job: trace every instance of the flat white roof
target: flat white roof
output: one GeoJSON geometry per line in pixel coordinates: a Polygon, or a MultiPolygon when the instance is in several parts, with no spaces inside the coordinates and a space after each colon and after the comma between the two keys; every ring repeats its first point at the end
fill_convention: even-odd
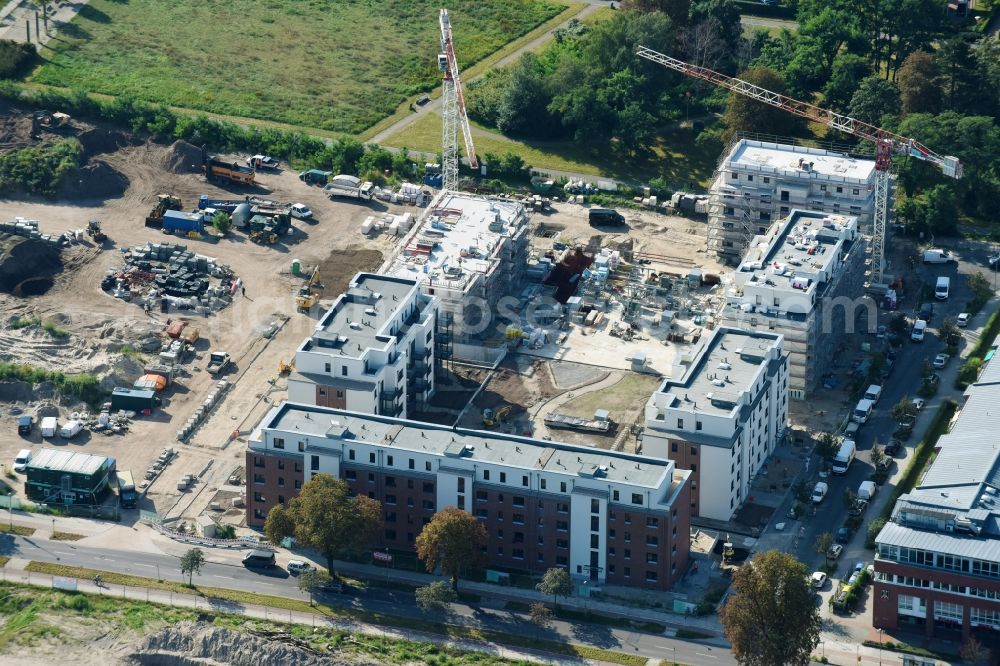
{"type": "Polygon", "coordinates": [[[748,140],[741,140],[735,145],[726,162],[738,166],[797,173],[803,176],[811,174],[821,177],[852,179],[860,181],[869,181],[875,172],[875,164],[873,160],[859,159],[828,150],[748,140]],[[806,169],[799,166],[800,159],[807,164],[811,163],[811,168],[806,169]]]}
{"type": "Polygon", "coordinates": [[[463,290],[475,275],[487,273],[497,260],[496,252],[505,238],[512,237],[527,221],[524,207],[520,203],[454,193],[444,192],[432,205],[405,241],[402,249],[386,269],[385,274],[420,280],[429,280],[463,290]]]}

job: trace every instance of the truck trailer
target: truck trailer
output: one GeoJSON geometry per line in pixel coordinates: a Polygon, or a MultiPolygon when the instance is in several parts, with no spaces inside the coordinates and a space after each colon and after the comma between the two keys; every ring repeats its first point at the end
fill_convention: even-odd
{"type": "Polygon", "coordinates": [[[110,411],[115,412],[120,410],[131,411],[141,413],[147,410],[152,411],[159,403],[159,399],[154,390],[146,389],[135,389],[119,387],[114,389],[111,396],[110,405],[110,411]]]}
{"type": "Polygon", "coordinates": [[[180,211],[168,210],[163,213],[162,220],[162,227],[165,231],[187,233],[192,231],[200,233],[203,231],[204,221],[204,214],[200,213],[189,213],[180,211]]]}
{"type": "Polygon", "coordinates": [[[356,176],[341,174],[331,179],[329,183],[324,186],[324,190],[330,198],[341,197],[357,198],[363,200],[371,200],[374,195],[375,188],[373,183],[367,181],[363,182],[356,176]]]}
{"type": "Polygon", "coordinates": [[[242,199],[233,200],[213,199],[206,195],[200,195],[198,206],[199,210],[214,209],[217,211],[221,211],[232,214],[239,205],[246,202],[242,199]]]}
{"type": "Polygon", "coordinates": [[[203,167],[207,180],[222,180],[244,185],[253,185],[255,182],[255,170],[248,166],[242,165],[237,162],[229,162],[221,160],[214,156],[205,155],[203,167]]]}

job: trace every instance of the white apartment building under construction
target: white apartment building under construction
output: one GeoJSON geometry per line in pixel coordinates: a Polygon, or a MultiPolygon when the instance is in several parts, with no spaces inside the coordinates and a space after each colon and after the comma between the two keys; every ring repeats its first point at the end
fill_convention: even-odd
{"type": "Polygon", "coordinates": [[[641,444],[641,454],[674,461],[679,468],[691,470],[691,512],[693,516],[722,521],[729,521],[748,497],[752,481],[784,436],[788,418],[788,361],[781,334],[718,327],[698,349],[681,353],[670,378],[647,400],[641,444]]]}
{"type": "Polygon", "coordinates": [[[435,333],[438,300],[421,292],[415,280],[360,272],[318,322],[312,335],[302,342],[295,353],[295,371],[288,379],[288,399],[303,404],[347,409],[359,412],[405,418],[409,409],[427,402],[434,393],[435,333]]]}
{"type": "Polygon", "coordinates": [[[871,225],[874,207],[875,160],[854,158],[835,151],[742,139],[736,141],[721,160],[710,189],[709,212],[708,250],[721,261],[734,264],[740,260],[751,238],[755,235],[765,233],[773,221],[785,217],[795,208],[856,217],[864,229],[871,225]]]}
{"type": "Polygon", "coordinates": [[[725,325],[744,329],[767,331],[782,334],[790,365],[790,398],[805,399],[815,390],[838,350],[843,335],[854,332],[861,313],[868,313],[863,323],[874,324],[876,315],[874,301],[864,295],[866,241],[859,231],[857,217],[793,209],[788,216],[772,225],[766,233],[754,237],[733,277],[733,284],[727,288],[725,305],[720,318],[725,325]]]}
{"type": "Polygon", "coordinates": [[[437,297],[440,305],[441,321],[439,331],[442,340],[464,342],[494,335],[492,324],[499,299],[512,291],[521,279],[527,266],[528,244],[528,211],[519,203],[445,191],[436,198],[420,221],[404,240],[399,254],[390,261],[385,273],[418,281],[422,293],[437,297]]]}

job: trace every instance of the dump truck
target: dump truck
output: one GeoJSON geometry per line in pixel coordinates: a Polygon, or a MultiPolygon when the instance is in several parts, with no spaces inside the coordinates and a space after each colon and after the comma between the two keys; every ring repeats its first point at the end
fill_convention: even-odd
{"type": "Polygon", "coordinates": [[[279,165],[278,160],[269,156],[257,154],[252,156],[247,159],[247,165],[255,169],[276,170],[279,165]]]}
{"type": "Polygon", "coordinates": [[[243,185],[251,185],[255,183],[255,170],[251,167],[242,165],[237,162],[229,162],[219,159],[215,156],[206,155],[203,161],[203,169],[208,181],[220,180],[243,185]]]}
{"type": "Polygon", "coordinates": [[[163,213],[162,221],[161,225],[164,231],[175,233],[178,232],[186,234],[193,231],[199,233],[203,232],[204,222],[204,213],[189,213],[181,211],[169,210],[163,213]]]}
{"type": "Polygon", "coordinates": [[[329,183],[324,186],[324,190],[331,199],[337,197],[345,197],[369,200],[373,199],[375,187],[373,183],[367,181],[362,183],[359,178],[351,175],[342,174],[334,177],[329,183]]]}
{"type": "Polygon", "coordinates": [[[231,361],[229,354],[225,352],[211,352],[207,368],[208,372],[213,375],[221,374],[228,366],[231,361]]]}
{"type": "Polygon", "coordinates": [[[221,211],[232,214],[237,207],[246,201],[242,199],[233,200],[223,199],[213,199],[206,195],[199,196],[198,209],[200,210],[213,209],[217,211],[221,211]]]}
{"type": "Polygon", "coordinates": [[[145,226],[158,228],[162,226],[163,217],[166,212],[171,210],[179,212],[182,208],[181,200],[176,196],[165,194],[160,194],[156,203],[145,220],[145,226]]]}
{"type": "Polygon", "coordinates": [[[119,501],[122,508],[135,508],[136,506],[138,497],[133,477],[131,472],[127,470],[117,470],[116,473],[119,495],[119,501]]]}
{"type": "Polygon", "coordinates": [[[299,174],[299,179],[311,185],[325,185],[327,182],[332,172],[315,169],[311,169],[300,173],[299,174]]]}

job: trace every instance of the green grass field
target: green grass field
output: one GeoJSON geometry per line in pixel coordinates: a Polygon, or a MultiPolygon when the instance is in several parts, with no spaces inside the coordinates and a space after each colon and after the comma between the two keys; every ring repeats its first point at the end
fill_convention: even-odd
{"type": "MultiPolygon", "coordinates": [[[[629,181],[643,181],[660,175],[681,187],[690,182],[707,188],[715,167],[720,148],[709,144],[696,144],[696,134],[689,128],[676,128],[661,132],[648,154],[630,159],[624,159],[602,146],[582,146],[569,141],[521,141],[502,136],[491,130],[473,123],[473,138],[477,153],[481,156],[487,152],[499,155],[509,151],[520,155],[531,168],[541,171],[556,170],[577,174],[609,177],[629,181]]],[[[417,120],[387,139],[386,145],[427,152],[439,152],[441,144],[441,116],[431,113],[417,120]]]]}
{"type": "MultiPolygon", "coordinates": [[[[436,59],[439,48],[438,3],[427,0],[231,0],[226,3],[205,3],[198,0],[130,0],[92,0],[43,52],[45,63],[31,76],[34,82],[113,95],[129,94],[143,100],[238,117],[255,118],[356,135],[393,112],[406,97],[439,83],[436,59]]],[[[460,63],[466,68],[567,8],[555,0],[453,0],[448,3],[460,63]]]]}

